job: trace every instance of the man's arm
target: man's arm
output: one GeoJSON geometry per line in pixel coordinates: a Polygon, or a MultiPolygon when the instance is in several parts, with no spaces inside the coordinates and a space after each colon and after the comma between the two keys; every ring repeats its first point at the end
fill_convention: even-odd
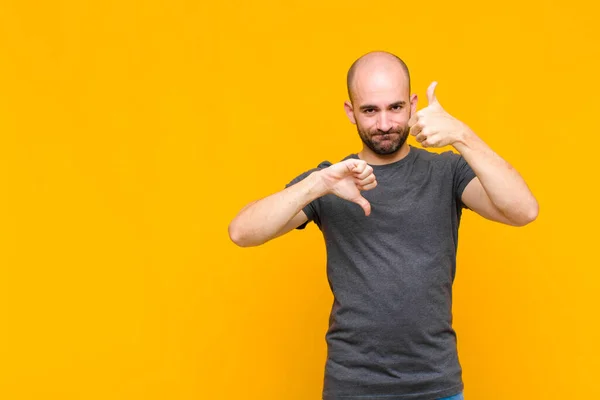
{"type": "Polygon", "coordinates": [[[377,183],[371,166],[362,160],[349,159],[320,170],[313,172],[304,179],[292,185],[281,191],[249,204],[242,209],[229,225],[229,235],[232,241],[242,247],[257,246],[282,235],[292,230],[308,220],[307,215],[303,212],[304,207],[314,200],[326,194],[331,193],[343,199],[359,204],[368,216],[371,210],[368,201],[360,194],[360,190],[369,190],[376,187],[377,183]]]}
{"type": "Polygon", "coordinates": [[[325,187],[319,178],[318,172],[314,172],[298,183],[262,199],[253,202],[244,207],[232,221],[228,228],[230,239],[237,245],[242,247],[257,246],[286,233],[307,221],[307,215],[301,210],[309,203],[325,194],[325,187]]]}
{"type": "Polygon", "coordinates": [[[468,128],[453,145],[465,159],[477,176],[467,185],[462,194],[462,200],[465,205],[485,218],[513,226],[523,226],[535,220],[538,214],[539,206],[534,196],[521,176],[512,166],[498,155],[468,128]]]}
{"type": "Polygon", "coordinates": [[[411,128],[410,132],[423,147],[442,147],[448,145],[454,146],[477,175],[464,189],[461,199],[466,206],[488,219],[516,226],[524,226],[537,218],[539,208],[538,203],[519,173],[488,146],[465,124],[447,113],[440,104],[435,94],[437,82],[433,82],[428,88],[427,93],[429,105],[425,108],[415,113],[409,122],[411,128]]]}

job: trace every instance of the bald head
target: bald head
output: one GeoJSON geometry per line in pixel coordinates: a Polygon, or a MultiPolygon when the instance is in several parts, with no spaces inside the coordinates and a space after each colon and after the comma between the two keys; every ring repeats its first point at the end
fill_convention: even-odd
{"type": "Polygon", "coordinates": [[[347,75],[347,87],[350,100],[354,102],[357,86],[366,80],[372,78],[377,74],[382,75],[388,75],[403,74],[410,94],[410,76],[408,68],[404,61],[395,55],[388,52],[380,51],[373,51],[362,56],[353,63],[350,68],[347,75]]]}

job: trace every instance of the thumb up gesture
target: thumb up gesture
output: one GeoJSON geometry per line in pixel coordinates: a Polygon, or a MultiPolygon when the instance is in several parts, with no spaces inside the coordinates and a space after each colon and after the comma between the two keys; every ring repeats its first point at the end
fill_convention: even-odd
{"type": "Polygon", "coordinates": [[[438,82],[432,82],[427,90],[428,106],[424,108],[412,115],[409,121],[410,132],[423,147],[443,147],[449,145],[453,145],[456,141],[460,140],[462,135],[469,130],[467,125],[455,118],[444,110],[434,93],[438,82]]]}

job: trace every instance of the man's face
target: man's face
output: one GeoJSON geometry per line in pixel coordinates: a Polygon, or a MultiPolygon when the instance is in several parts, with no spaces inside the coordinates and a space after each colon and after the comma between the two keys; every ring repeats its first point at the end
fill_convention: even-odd
{"type": "Polygon", "coordinates": [[[380,70],[356,76],[354,87],[352,104],[346,103],[346,110],[352,122],[356,124],[359,135],[364,144],[375,153],[379,155],[388,155],[397,152],[406,141],[410,130],[408,123],[412,109],[416,108],[416,95],[410,97],[407,79],[405,74],[396,70],[380,70]]]}

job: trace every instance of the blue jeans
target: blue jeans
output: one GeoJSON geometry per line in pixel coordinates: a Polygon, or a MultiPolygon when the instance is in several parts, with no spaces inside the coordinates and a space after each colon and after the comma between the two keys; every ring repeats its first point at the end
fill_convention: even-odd
{"type": "Polygon", "coordinates": [[[463,392],[460,393],[456,395],[444,398],[438,399],[439,400],[464,400],[463,392]]]}

